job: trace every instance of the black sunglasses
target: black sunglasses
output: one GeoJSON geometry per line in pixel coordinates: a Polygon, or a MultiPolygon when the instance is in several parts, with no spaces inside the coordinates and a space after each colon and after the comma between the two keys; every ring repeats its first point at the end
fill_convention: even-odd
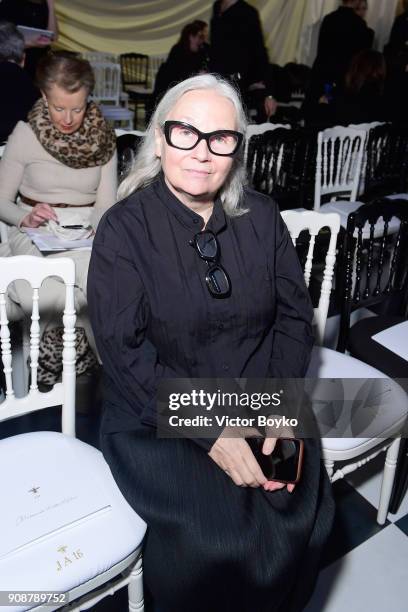
{"type": "Polygon", "coordinates": [[[178,121],[169,121],[164,122],[163,128],[166,141],[169,146],[184,150],[192,150],[201,140],[205,140],[211,153],[222,156],[231,156],[235,154],[241,145],[243,138],[243,134],[239,132],[231,130],[218,130],[211,132],[204,133],[187,123],[178,121]]]}
{"type": "Polygon", "coordinates": [[[211,230],[204,230],[194,236],[190,243],[197,251],[200,257],[207,263],[208,267],[205,278],[208,290],[213,297],[218,298],[223,298],[228,297],[231,293],[231,281],[225,269],[219,264],[220,252],[220,248],[215,235],[211,230]]]}

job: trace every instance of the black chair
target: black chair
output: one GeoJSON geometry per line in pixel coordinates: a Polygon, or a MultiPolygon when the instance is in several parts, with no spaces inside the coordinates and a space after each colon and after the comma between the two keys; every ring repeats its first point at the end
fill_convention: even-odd
{"type": "Polygon", "coordinates": [[[136,112],[135,115],[137,121],[137,106],[143,106],[146,114],[146,109],[150,108],[153,88],[149,82],[149,56],[137,53],[126,53],[120,55],[120,62],[121,68],[123,89],[129,95],[130,101],[134,103],[136,112]]]}
{"type": "MultiPolygon", "coordinates": [[[[343,286],[344,296],[341,314],[341,328],[337,350],[344,351],[347,347],[351,355],[378,369],[391,378],[397,378],[401,386],[408,392],[408,362],[372,339],[373,335],[407,320],[408,272],[407,268],[408,254],[408,203],[404,200],[381,200],[364,206],[349,216],[343,251],[343,286]],[[381,215],[384,220],[384,232],[379,242],[371,236],[368,243],[362,239],[362,229],[367,220],[370,224],[370,233],[373,234],[374,225],[381,215]],[[360,320],[350,328],[350,314],[359,307],[368,306],[372,309],[378,309],[378,305],[382,306],[379,315],[360,320]],[[389,224],[393,215],[400,220],[399,230],[396,234],[388,235],[389,224]],[[352,281],[355,273],[355,283],[354,288],[352,281]],[[357,239],[353,236],[357,228],[357,239]]],[[[403,438],[400,447],[394,483],[390,503],[390,512],[396,513],[408,488],[408,440],[403,438]]]]}
{"type": "Polygon", "coordinates": [[[370,129],[366,145],[366,158],[364,182],[364,192],[360,199],[363,201],[367,201],[388,195],[402,193],[407,190],[408,152],[408,131],[406,127],[384,124],[370,129]]]}
{"type": "Polygon", "coordinates": [[[337,350],[344,353],[347,348],[353,356],[385,372],[386,365],[373,360],[374,348],[377,343],[372,342],[370,329],[373,324],[369,319],[364,319],[350,328],[351,313],[362,307],[373,309],[378,315],[376,323],[378,329],[386,329],[391,315],[399,317],[400,322],[406,317],[408,284],[408,206],[405,200],[391,200],[382,199],[362,206],[356,211],[349,215],[343,245],[339,289],[341,313],[340,330],[337,350]],[[391,223],[393,217],[400,221],[395,227],[395,220],[391,223]],[[381,229],[381,217],[383,221],[383,229],[381,229]]]}
{"type": "Polygon", "coordinates": [[[118,158],[118,181],[119,183],[127,176],[135,157],[139,145],[143,137],[135,134],[124,134],[117,137],[116,142],[118,158]]]}
{"type": "Polygon", "coordinates": [[[299,207],[312,208],[314,183],[314,164],[316,148],[316,139],[314,134],[312,139],[308,133],[300,129],[293,129],[277,128],[251,138],[248,145],[247,164],[248,179],[253,188],[274,198],[282,211],[299,207]]]}

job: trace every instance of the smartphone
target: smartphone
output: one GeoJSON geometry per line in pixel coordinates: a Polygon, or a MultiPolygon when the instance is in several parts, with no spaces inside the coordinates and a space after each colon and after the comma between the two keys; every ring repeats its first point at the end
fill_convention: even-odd
{"type": "Polygon", "coordinates": [[[272,480],[290,484],[296,484],[300,479],[302,467],[304,447],[303,440],[292,438],[277,438],[276,445],[274,451],[269,455],[262,454],[262,447],[264,442],[264,438],[247,438],[246,440],[250,447],[267,480],[272,480]]]}

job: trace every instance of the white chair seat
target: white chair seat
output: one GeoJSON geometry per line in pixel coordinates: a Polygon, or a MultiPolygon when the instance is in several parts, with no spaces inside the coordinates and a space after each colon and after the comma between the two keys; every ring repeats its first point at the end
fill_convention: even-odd
{"type": "MultiPolygon", "coordinates": [[[[324,395],[319,397],[319,379],[313,392],[313,399],[326,401],[342,400],[342,410],[341,415],[336,415],[336,426],[330,432],[333,437],[323,437],[321,442],[325,451],[341,451],[342,459],[348,459],[344,455],[344,451],[350,451],[352,457],[363,452],[378,444],[378,438],[386,439],[398,432],[407,417],[408,409],[405,392],[396,382],[390,379],[378,370],[350,356],[327,348],[314,346],[306,378],[326,379],[320,389],[324,395]],[[381,397],[381,406],[372,406],[375,411],[375,418],[367,420],[366,431],[361,431],[362,437],[344,437],[348,430],[353,424],[353,416],[352,409],[354,400],[362,390],[361,380],[377,379],[378,388],[375,389],[375,394],[381,397]],[[341,383],[338,379],[347,379],[346,383],[341,383]],[[355,386],[351,379],[356,379],[355,386]]],[[[316,413],[321,415],[322,406],[321,401],[312,406],[316,413]]],[[[361,402],[367,401],[367,409],[370,410],[370,401],[362,391],[361,395],[361,402]]],[[[363,402],[360,410],[365,410],[363,402]]]]}
{"type": "MultiPolygon", "coordinates": [[[[10,479],[19,494],[8,500],[7,516],[11,521],[3,520],[0,524],[0,590],[37,590],[68,592],[107,572],[112,571],[112,577],[121,572],[121,562],[132,556],[138,557],[146,528],[144,521],[137,515],[122,496],[101,453],[94,448],[72,437],[55,432],[36,432],[11,437],[0,441],[0,464],[7,467],[0,476],[3,493],[7,495],[6,478],[10,479]],[[30,541],[22,545],[22,534],[26,524],[30,541]],[[85,486],[87,495],[81,496],[81,488],[85,486]],[[39,487],[37,495],[31,491],[32,487],[39,487]],[[56,470],[49,470],[50,465],[54,465],[56,470]],[[23,464],[25,469],[18,469],[23,464]]],[[[27,609],[31,606],[9,608],[14,611],[27,609]]]]}
{"type": "Polygon", "coordinates": [[[101,110],[104,117],[109,118],[114,118],[118,120],[125,120],[133,118],[133,112],[126,108],[118,106],[100,105],[101,110]]]}

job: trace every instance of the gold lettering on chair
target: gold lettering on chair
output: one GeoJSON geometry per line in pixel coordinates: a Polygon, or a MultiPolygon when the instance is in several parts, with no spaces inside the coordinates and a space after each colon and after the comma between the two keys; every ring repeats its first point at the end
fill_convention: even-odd
{"type": "Polygon", "coordinates": [[[81,559],[85,554],[79,549],[77,549],[72,552],[67,553],[68,547],[65,545],[58,547],[57,551],[63,555],[62,559],[56,561],[56,569],[58,572],[71,565],[76,561],[81,559]]]}

